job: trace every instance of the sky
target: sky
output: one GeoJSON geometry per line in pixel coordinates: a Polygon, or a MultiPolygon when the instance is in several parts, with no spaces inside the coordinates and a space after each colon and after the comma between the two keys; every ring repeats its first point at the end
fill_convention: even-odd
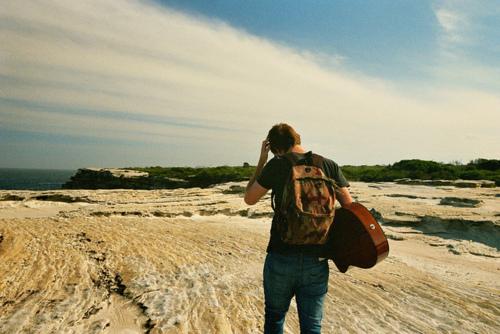
{"type": "Polygon", "coordinates": [[[0,0],[0,168],[37,168],[60,169],[165,166],[236,166],[257,163],[262,142],[273,124],[288,123],[301,135],[303,148],[331,158],[340,165],[385,165],[408,159],[466,163],[477,158],[500,159],[500,2],[496,0],[410,0],[402,1],[312,0],[308,1],[188,0],[0,0]]]}

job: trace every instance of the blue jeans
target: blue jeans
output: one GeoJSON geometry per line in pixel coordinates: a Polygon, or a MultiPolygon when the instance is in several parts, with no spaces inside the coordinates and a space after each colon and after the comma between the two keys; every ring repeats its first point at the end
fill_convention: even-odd
{"type": "Polygon", "coordinates": [[[321,322],[323,315],[323,305],[328,288],[329,268],[327,260],[322,260],[300,254],[294,255],[285,255],[269,253],[266,258],[264,269],[265,317],[264,334],[283,333],[283,324],[292,299],[295,295],[297,306],[301,333],[321,333],[321,322]]]}

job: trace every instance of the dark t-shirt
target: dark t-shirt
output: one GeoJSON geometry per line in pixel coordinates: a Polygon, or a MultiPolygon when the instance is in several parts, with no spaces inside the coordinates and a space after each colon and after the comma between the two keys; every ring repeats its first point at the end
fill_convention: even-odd
{"type": "MultiPolygon", "coordinates": [[[[275,202],[275,210],[279,210],[283,194],[284,187],[288,176],[292,168],[291,164],[285,157],[277,155],[266,164],[257,180],[260,185],[267,189],[272,189],[275,202]]],[[[326,245],[297,245],[287,244],[282,241],[277,226],[276,213],[272,222],[270,240],[267,249],[267,253],[292,254],[296,254],[301,253],[309,256],[318,257],[326,257],[326,245]]],[[[334,161],[324,158],[321,168],[326,175],[335,181],[339,187],[349,187],[349,184],[342,173],[339,167],[334,161]]],[[[306,154],[294,153],[299,159],[299,165],[305,160],[306,154]]]]}

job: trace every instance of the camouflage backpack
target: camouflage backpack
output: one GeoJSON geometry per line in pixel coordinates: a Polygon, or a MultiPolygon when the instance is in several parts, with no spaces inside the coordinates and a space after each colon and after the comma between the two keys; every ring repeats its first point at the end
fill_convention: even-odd
{"type": "Polygon", "coordinates": [[[292,165],[292,169],[285,185],[281,206],[278,212],[277,228],[280,233],[282,241],[286,243],[299,245],[308,244],[326,244],[328,237],[328,232],[333,222],[335,211],[334,205],[335,201],[335,190],[337,187],[334,180],[327,177],[321,169],[323,157],[309,152],[306,156],[306,165],[299,165],[299,159],[292,153],[284,155],[292,165]]]}

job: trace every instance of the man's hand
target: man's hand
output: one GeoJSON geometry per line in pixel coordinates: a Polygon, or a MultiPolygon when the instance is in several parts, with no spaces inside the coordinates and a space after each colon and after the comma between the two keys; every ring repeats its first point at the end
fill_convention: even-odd
{"type": "Polygon", "coordinates": [[[262,143],[260,156],[259,160],[259,164],[265,165],[268,159],[268,155],[271,148],[269,139],[266,138],[262,143]]]}
{"type": "Polygon", "coordinates": [[[268,154],[271,147],[268,138],[267,138],[262,142],[260,155],[258,164],[254,173],[247,185],[244,200],[247,204],[252,205],[258,202],[258,200],[266,194],[268,190],[259,185],[256,181],[265,165],[268,159],[268,154]]]}

